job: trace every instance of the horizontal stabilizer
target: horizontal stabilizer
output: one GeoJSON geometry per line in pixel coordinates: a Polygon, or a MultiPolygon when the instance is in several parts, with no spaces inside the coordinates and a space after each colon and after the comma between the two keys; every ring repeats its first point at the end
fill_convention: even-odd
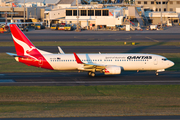
{"type": "Polygon", "coordinates": [[[7,52],[5,53],[13,57],[17,57],[17,54],[7,52]]]}
{"type": "Polygon", "coordinates": [[[16,54],[7,52],[5,53],[13,57],[17,57],[28,58],[25,56],[19,56],[16,54]]]}

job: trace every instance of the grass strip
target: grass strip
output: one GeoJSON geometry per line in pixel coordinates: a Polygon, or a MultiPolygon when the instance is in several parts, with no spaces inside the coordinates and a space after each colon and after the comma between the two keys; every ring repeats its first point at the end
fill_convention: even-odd
{"type": "MultiPolygon", "coordinates": [[[[32,43],[36,46],[121,46],[125,45],[126,46],[128,46],[132,45],[132,42],[126,42],[126,45],[124,43],[125,42],[117,41],[112,41],[114,42],[110,41],[41,41],[39,42],[35,41],[32,43]]],[[[180,46],[180,42],[135,42],[135,45],[138,46],[154,46],[158,45],[161,46],[180,46]]],[[[12,42],[1,42],[0,46],[14,46],[13,40],[12,42]]]]}
{"type": "MultiPolygon", "coordinates": [[[[28,66],[26,65],[15,61],[14,58],[4,53],[0,53],[0,73],[4,73],[17,72],[55,72],[55,71],[39,68],[31,66],[28,66]]],[[[162,53],[158,54],[166,57],[174,62],[176,64],[172,67],[167,69],[167,70],[174,71],[179,71],[180,69],[180,53],[162,53]]],[[[59,72],[58,70],[57,72],[59,72]]]]}
{"type": "Polygon", "coordinates": [[[180,85],[115,85],[113,86],[25,86],[27,87],[19,86],[4,86],[0,87],[0,118],[18,117],[74,117],[97,116],[108,116],[141,115],[180,115],[180,85]]]}

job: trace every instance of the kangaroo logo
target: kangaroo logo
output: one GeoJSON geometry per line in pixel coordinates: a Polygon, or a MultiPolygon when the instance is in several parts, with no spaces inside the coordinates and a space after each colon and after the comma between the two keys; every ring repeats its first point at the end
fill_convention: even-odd
{"type": "Polygon", "coordinates": [[[33,46],[31,46],[29,51],[28,49],[26,52],[28,55],[33,49],[37,49],[33,46]]]}
{"type": "Polygon", "coordinates": [[[13,38],[15,42],[21,46],[22,46],[22,47],[24,51],[24,55],[27,56],[31,57],[37,60],[38,60],[38,59],[28,54],[34,49],[37,49],[33,46],[29,47],[26,43],[21,41],[22,40],[19,40],[12,35],[13,38]]]}

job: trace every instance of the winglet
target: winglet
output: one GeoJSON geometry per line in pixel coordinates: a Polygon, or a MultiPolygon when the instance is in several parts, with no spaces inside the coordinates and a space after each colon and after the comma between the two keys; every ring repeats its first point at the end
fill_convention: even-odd
{"type": "Polygon", "coordinates": [[[58,47],[60,54],[65,54],[63,50],[62,51],[61,47],[58,46],[58,47]]]}
{"type": "Polygon", "coordinates": [[[80,64],[84,64],[79,58],[75,52],[74,55],[77,63],[80,64]]]}

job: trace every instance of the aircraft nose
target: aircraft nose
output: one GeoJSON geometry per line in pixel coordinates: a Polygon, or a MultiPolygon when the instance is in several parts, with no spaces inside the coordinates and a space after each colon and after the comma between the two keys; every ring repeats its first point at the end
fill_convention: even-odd
{"type": "Polygon", "coordinates": [[[169,62],[169,67],[174,66],[174,62],[170,61],[169,62]]]}

